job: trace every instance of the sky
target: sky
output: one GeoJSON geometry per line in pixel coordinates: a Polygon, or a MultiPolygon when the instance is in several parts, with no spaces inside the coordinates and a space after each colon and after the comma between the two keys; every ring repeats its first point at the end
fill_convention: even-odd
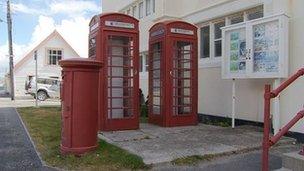
{"type": "MultiPolygon", "coordinates": [[[[11,0],[12,15],[13,23],[13,31],[14,61],[15,64],[31,50],[52,32],[56,29],[65,39],[78,53],[81,57],[87,57],[87,46],[89,28],[88,25],[91,18],[95,15],[101,13],[101,0],[11,0]]],[[[0,78],[7,71],[8,65],[8,42],[7,37],[6,8],[6,0],[0,0],[0,19],[5,22],[0,22],[0,78]]]]}

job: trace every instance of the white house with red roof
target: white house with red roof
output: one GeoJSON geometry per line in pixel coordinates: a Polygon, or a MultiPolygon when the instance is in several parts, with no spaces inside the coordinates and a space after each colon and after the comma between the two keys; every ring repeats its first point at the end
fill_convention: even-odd
{"type": "MultiPolygon", "coordinates": [[[[41,42],[27,54],[15,65],[14,70],[15,92],[16,97],[20,97],[25,96],[25,83],[27,76],[35,76],[35,67],[34,52],[37,51],[38,67],[38,77],[49,78],[61,78],[61,68],[58,63],[61,59],[75,58],[80,57],[79,55],[69,44],[60,34],[60,33],[55,30],[41,42]]],[[[7,86],[8,93],[10,88],[7,86]]]]}

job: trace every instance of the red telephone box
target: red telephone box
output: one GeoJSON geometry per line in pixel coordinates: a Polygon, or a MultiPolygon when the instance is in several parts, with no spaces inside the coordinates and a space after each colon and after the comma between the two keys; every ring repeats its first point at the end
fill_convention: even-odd
{"type": "Polygon", "coordinates": [[[93,17],[90,23],[89,50],[89,57],[104,63],[104,67],[100,70],[99,81],[99,129],[103,131],[108,131],[132,129],[138,129],[139,127],[139,77],[138,73],[139,63],[139,41],[138,20],[130,16],[118,13],[110,13],[108,14],[103,14],[93,17]]]}
{"type": "Polygon", "coordinates": [[[179,21],[167,21],[155,24],[150,30],[149,49],[149,122],[155,124],[166,127],[178,126],[195,125],[198,123],[197,114],[197,86],[198,82],[197,75],[198,70],[197,57],[197,29],[195,26],[185,22],[179,21]]]}

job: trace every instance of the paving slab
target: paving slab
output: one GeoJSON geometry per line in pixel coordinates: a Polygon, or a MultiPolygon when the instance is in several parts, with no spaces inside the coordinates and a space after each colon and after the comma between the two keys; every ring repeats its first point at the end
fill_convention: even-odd
{"type": "Polygon", "coordinates": [[[34,147],[23,126],[18,114],[14,108],[0,108],[0,170],[55,170],[44,166],[37,153],[36,152],[34,147]]]}
{"type": "MultiPolygon", "coordinates": [[[[175,159],[196,155],[216,154],[229,153],[247,150],[252,150],[260,148],[263,136],[261,127],[243,126],[234,129],[202,124],[195,126],[165,128],[149,124],[141,124],[139,130],[107,132],[102,132],[99,134],[99,138],[103,139],[128,151],[142,157],[146,164],[154,164],[166,162],[169,162],[175,159]]],[[[282,142],[295,141],[292,139],[286,138],[281,141],[282,142]]]]}

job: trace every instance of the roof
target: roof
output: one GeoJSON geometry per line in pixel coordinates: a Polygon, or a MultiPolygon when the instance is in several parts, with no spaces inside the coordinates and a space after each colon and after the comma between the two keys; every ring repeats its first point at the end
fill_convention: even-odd
{"type": "Polygon", "coordinates": [[[15,64],[14,68],[14,72],[15,72],[19,69],[20,69],[23,64],[34,56],[31,55],[35,52],[34,51],[38,49],[46,43],[52,38],[56,36],[59,36],[59,39],[60,37],[75,54],[80,57],[80,56],[71,46],[61,35],[57,30],[55,30],[41,42],[35,47],[16,64],[15,64]]]}
{"type": "Polygon", "coordinates": [[[170,25],[176,24],[180,24],[187,25],[193,28],[193,29],[197,29],[198,28],[194,25],[190,23],[180,20],[165,20],[167,21],[162,21],[155,24],[151,27],[149,31],[153,30],[154,28],[160,25],[165,26],[163,27],[170,25]]]}
{"type": "Polygon", "coordinates": [[[139,22],[139,20],[129,15],[121,13],[113,12],[109,12],[107,13],[103,13],[96,15],[93,17],[92,18],[89,24],[90,26],[94,20],[94,19],[99,18],[97,19],[103,18],[109,16],[113,16],[113,15],[126,17],[132,19],[137,22],[139,22]]]}

